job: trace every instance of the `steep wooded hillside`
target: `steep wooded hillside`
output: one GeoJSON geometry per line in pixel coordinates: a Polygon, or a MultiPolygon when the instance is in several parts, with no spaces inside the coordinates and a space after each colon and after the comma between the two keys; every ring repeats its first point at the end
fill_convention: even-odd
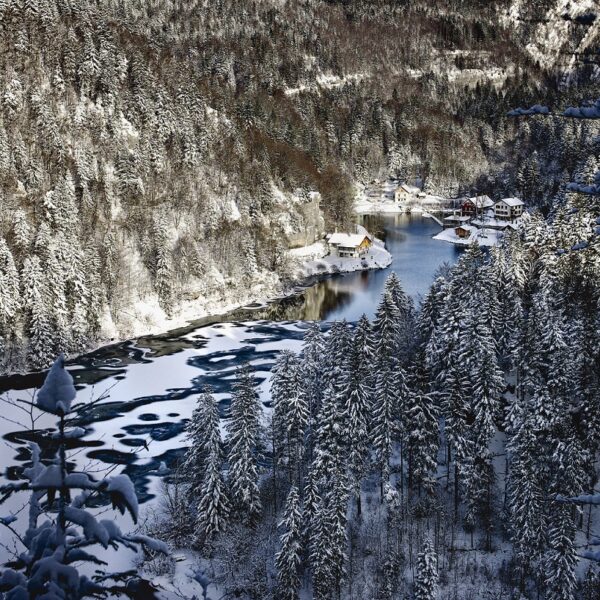
{"type": "MultiPolygon", "coordinates": [[[[59,350],[75,354],[101,338],[126,336],[152,328],[186,303],[240,298],[278,288],[285,273],[284,249],[297,232],[321,233],[317,190],[327,226],[347,226],[352,207],[352,184],[392,172],[405,178],[421,175],[430,189],[451,194],[490,170],[490,148],[481,139],[482,123],[535,94],[531,92],[550,72],[552,64],[539,68],[527,46],[536,29],[513,28],[512,3],[463,1],[413,2],[233,1],[144,1],[6,0],[0,3],[1,48],[0,149],[0,247],[2,284],[0,310],[5,368],[28,365],[42,368],[59,350]]],[[[498,117],[492,139],[513,139],[515,126],[498,117]]],[[[561,18],[560,23],[576,32],[578,24],[561,18]]]]}

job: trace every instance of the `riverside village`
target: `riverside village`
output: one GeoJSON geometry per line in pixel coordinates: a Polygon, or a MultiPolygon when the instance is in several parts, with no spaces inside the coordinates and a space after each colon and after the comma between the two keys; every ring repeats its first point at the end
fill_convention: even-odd
{"type": "MultiPolygon", "coordinates": [[[[425,193],[419,185],[406,184],[395,179],[390,179],[383,182],[376,182],[357,190],[354,206],[357,215],[383,215],[415,214],[434,221],[440,230],[431,237],[435,240],[461,246],[468,246],[476,243],[480,246],[497,246],[509,230],[519,230],[525,210],[525,203],[519,198],[511,197],[494,200],[487,195],[477,195],[469,197],[446,198],[425,193]]],[[[392,257],[386,248],[385,243],[361,225],[354,225],[352,231],[336,231],[327,233],[314,243],[289,250],[288,257],[296,276],[307,277],[355,271],[386,268],[391,263],[392,257]]]]}

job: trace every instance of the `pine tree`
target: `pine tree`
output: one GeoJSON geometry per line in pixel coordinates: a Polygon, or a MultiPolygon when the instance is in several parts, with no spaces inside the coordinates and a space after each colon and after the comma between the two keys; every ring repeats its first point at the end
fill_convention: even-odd
{"type": "Polygon", "coordinates": [[[322,377],[322,362],[325,342],[318,323],[314,322],[309,327],[304,335],[300,368],[301,377],[303,382],[303,393],[309,414],[309,420],[306,433],[306,453],[308,460],[312,461],[314,444],[316,440],[317,420],[320,412],[323,392],[322,377]]]}
{"type": "Polygon", "coordinates": [[[373,357],[373,350],[371,344],[371,328],[368,319],[363,315],[357,325],[350,350],[348,387],[346,396],[347,402],[345,409],[348,421],[348,435],[349,447],[348,466],[349,476],[357,502],[358,515],[361,515],[361,482],[367,471],[369,455],[369,423],[373,396],[371,366],[373,357]]]}
{"type": "Polygon", "coordinates": [[[339,597],[342,582],[346,572],[345,565],[347,558],[347,548],[346,515],[348,493],[342,480],[336,477],[327,479],[327,491],[317,504],[311,530],[311,549],[310,562],[312,567],[313,581],[313,595],[316,600],[326,600],[339,597]]]}
{"type": "Polygon", "coordinates": [[[389,293],[392,301],[398,312],[399,346],[400,356],[405,363],[411,346],[414,341],[415,318],[414,311],[414,304],[412,300],[404,291],[396,273],[392,272],[386,280],[384,288],[384,294],[389,293]]]}
{"type": "Polygon", "coordinates": [[[229,468],[228,479],[230,490],[230,495],[236,517],[242,521],[251,525],[255,523],[261,513],[261,504],[258,483],[258,466],[257,457],[261,436],[261,409],[258,396],[254,388],[254,379],[249,366],[245,365],[238,369],[231,402],[230,419],[227,425],[229,436],[227,441],[229,450],[229,468]]]}
{"type": "Polygon", "coordinates": [[[292,486],[287,498],[284,517],[280,525],[284,530],[281,536],[281,548],[276,557],[277,578],[279,586],[278,595],[283,600],[295,600],[299,598],[302,543],[302,514],[298,489],[292,486]]]}
{"type": "Polygon", "coordinates": [[[11,342],[18,332],[18,314],[20,306],[20,285],[18,272],[11,252],[4,239],[0,237],[0,339],[3,347],[7,342],[11,342]]]}
{"type": "Polygon", "coordinates": [[[226,526],[230,510],[222,469],[223,463],[219,432],[217,428],[216,435],[212,435],[202,482],[198,492],[199,500],[195,526],[195,535],[197,542],[201,545],[210,544],[213,540],[226,526]]]}
{"type": "Polygon", "coordinates": [[[174,279],[170,242],[164,215],[159,215],[155,220],[153,231],[154,247],[154,264],[155,286],[161,306],[169,317],[174,307],[174,291],[173,287],[174,279]]]}
{"type": "Polygon", "coordinates": [[[509,489],[508,493],[511,518],[511,528],[512,540],[515,550],[515,555],[520,565],[521,589],[524,589],[524,580],[533,564],[540,558],[545,544],[546,528],[546,519],[544,507],[544,486],[540,471],[539,458],[540,449],[531,422],[524,421],[518,428],[514,436],[509,442],[507,449],[510,456],[510,470],[507,484],[509,489]]]}
{"type": "Polygon", "coordinates": [[[383,486],[389,480],[390,472],[390,462],[394,447],[400,432],[400,425],[399,418],[408,392],[405,382],[405,375],[398,358],[399,350],[399,313],[390,293],[386,291],[378,308],[373,325],[374,339],[374,365],[375,371],[372,438],[381,475],[381,494],[383,498],[383,486]]]}
{"type": "Polygon", "coordinates": [[[290,351],[284,350],[280,354],[272,371],[271,396],[274,407],[273,417],[274,465],[282,464],[286,470],[290,484],[294,481],[299,484],[302,478],[301,473],[305,431],[308,424],[309,414],[300,374],[300,362],[298,357],[290,351]]]}
{"type": "Polygon", "coordinates": [[[437,557],[432,543],[430,539],[426,539],[424,543],[421,551],[418,555],[417,560],[416,574],[414,584],[414,596],[415,600],[435,600],[437,596],[438,582],[438,576],[437,557]]]}
{"type": "Polygon", "coordinates": [[[408,394],[405,412],[405,419],[408,424],[406,440],[408,455],[408,484],[410,489],[423,487],[428,491],[434,490],[434,478],[437,466],[437,454],[439,447],[438,414],[432,396],[424,393],[418,389],[411,389],[408,394]]]}
{"type": "Polygon", "coordinates": [[[25,259],[21,275],[21,280],[23,299],[23,307],[25,314],[25,327],[29,340],[29,358],[33,366],[37,368],[43,368],[50,362],[54,347],[54,342],[48,310],[48,294],[44,274],[38,257],[34,256],[25,259]]]}
{"type": "Polygon", "coordinates": [[[220,420],[218,409],[210,388],[206,387],[198,398],[197,404],[186,427],[186,440],[189,445],[180,469],[181,476],[188,485],[189,501],[194,502],[199,499],[199,491],[203,481],[208,459],[211,452],[220,442],[219,424],[220,420]]]}

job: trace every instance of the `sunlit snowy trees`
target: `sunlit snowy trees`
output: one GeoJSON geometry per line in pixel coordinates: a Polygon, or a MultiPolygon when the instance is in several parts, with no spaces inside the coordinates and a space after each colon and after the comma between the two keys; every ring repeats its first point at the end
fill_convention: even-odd
{"type": "Polygon", "coordinates": [[[241,294],[249,280],[286,279],[284,252],[288,244],[282,221],[299,234],[307,222],[299,198],[309,190],[321,192],[320,208],[329,228],[350,226],[354,185],[389,174],[408,180],[423,177],[426,190],[456,196],[460,185],[495,184],[525,192],[545,206],[564,172],[591,186],[594,157],[582,155],[580,125],[532,127],[516,136],[501,113],[517,100],[527,100],[541,79],[540,67],[529,58],[529,39],[547,38],[521,26],[527,19],[518,17],[514,28],[506,26],[492,5],[483,7],[472,0],[439,10],[413,3],[355,1],[351,3],[311,2],[285,5],[273,0],[245,5],[229,0],[208,6],[201,2],[148,4],[134,0],[123,6],[112,3],[66,5],[57,0],[0,5],[0,21],[3,25],[0,112],[0,192],[4,214],[0,228],[20,275],[26,258],[41,257],[44,230],[64,235],[75,264],[92,248],[98,248],[103,267],[98,273],[84,266],[87,308],[94,287],[93,304],[103,318],[93,326],[81,318],[82,308],[70,291],[60,318],[76,327],[61,340],[44,338],[20,301],[21,322],[14,332],[4,363],[46,367],[57,347],[74,354],[109,332],[130,333],[137,301],[151,306],[158,318],[178,313],[182,300],[208,294],[224,281],[228,294],[241,294]],[[548,147],[561,150],[558,164],[551,163],[546,150],[531,151],[531,143],[547,134],[548,147]],[[487,73],[499,71],[516,74],[501,85],[487,73]],[[458,84],[464,72],[479,79],[477,87],[458,84]],[[511,156],[515,150],[522,159],[514,167],[496,154],[511,156]],[[431,54],[431,48],[449,47],[461,54],[431,54]],[[407,72],[428,74],[414,78],[406,85],[407,72]],[[499,163],[490,176],[488,166],[499,163]],[[485,55],[479,51],[485,37],[485,55]]]}

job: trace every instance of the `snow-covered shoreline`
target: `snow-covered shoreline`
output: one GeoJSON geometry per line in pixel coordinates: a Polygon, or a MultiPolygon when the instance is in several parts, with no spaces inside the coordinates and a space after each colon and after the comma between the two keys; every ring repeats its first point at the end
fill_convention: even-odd
{"type": "MultiPolygon", "coordinates": [[[[105,347],[141,337],[162,334],[190,326],[195,322],[206,318],[223,316],[234,311],[250,305],[265,305],[271,302],[298,294],[305,288],[317,284],[323,277],[362,270],[381,269],[391,265],[392,257],[381,240],[375,239],[373,245],[363,258],[344,258],[329,256],[326,241],[319,241],[309,246],[294,249],[287,252],[292,268],[291,275],[292,281],[285,285],[275,273],[261,273],[257,281],[249,287],[247,283],[229,287],[223,286],[214,293],[181,302],[175,314],[169,318],[160,307],[157,298],[138,302],[130,310],[126,327],[112,330],[110,335],[105,335],[80,354],[69,356],[69,360],[105,347]]],[[[15,369],[1,375],[26,374],[32,371],[27,369],[15,369]]]]}
{"type": "Polygon", "coordinates": [[[504,236],[502,232],[494,229],[484,228],[479,228],[469,225],[463,225],[464,229],[469,232],[469,237],[461,238],[458,236],[453,228],[448,228],[443,230],[432,238],[434,239],[460,246],[468,246],[476,243],[480,246],[485,246],[489,247],[499,245],[504,236]]]}
{"type": "Polygon", "coordinates": [[[392,261],[392,256],[385,248],[384,242],[374,237],[373,244],[365,254],[359,258],[342,257],[330,255],[326,241],[319,241],[309,246],[288,251],[289,258],[294,265],[293,269],[294,277],[299,279],[332,274],[354,272],[354,271],[386,268],[392,261]]]}

